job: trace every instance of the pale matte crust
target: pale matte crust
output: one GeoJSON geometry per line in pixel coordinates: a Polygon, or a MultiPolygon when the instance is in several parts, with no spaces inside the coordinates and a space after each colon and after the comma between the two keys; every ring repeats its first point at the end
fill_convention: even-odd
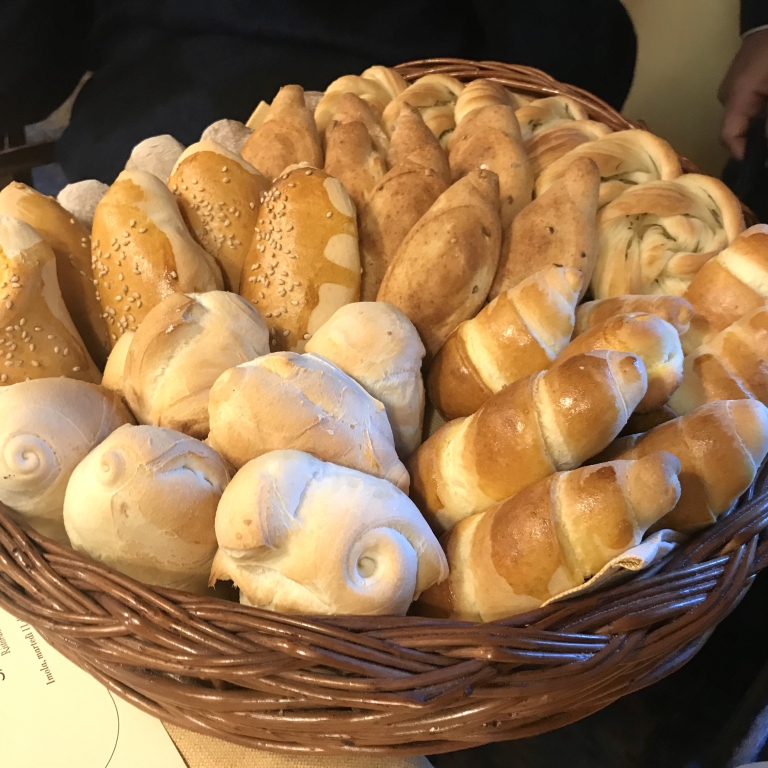
{"type": "Polygon", "coordinates": [[[443,194],[407,235],[385,275],[376,298],[399,307],[417,327],[429,355],[434,355],[442,344],[461,322],[475,315],[485,300],[497,266],[501,237],[501,230],[498,214],[498,179],[491,171],[472,171],[443,194]]]}
{"type": "Polygon", "coordinates": [[[611,133],[611,129],[603,123],[589,120],[579,120],[560,123],[533,135],[524,141],[524,146],[528,154],[535,179],[539,176],[545,168],[580,145],[599,139],[611,133]]]}
{"type": "Polygon", "coordinates": [[[415,163],[433,171],[449,186],[452,176],[447,154],[443,148],[426,125],[420,111],[405,102],[401,107],[395,122],[387,155],[387,163],[392,169],[399,164],[407,162],[415,163]]]}
{"type": "Polygon", "coordinates": [[[490,293],[492,298],[513,287],[532,274],[551,265],[572,267],[580,270],[584,277],[581,296],[586,292],[597,260],[599,243],[596,218],[600,178],[595,164],[587,158],[578,158],[564,173],[558,184],[539,196],[516,217],[509,229],[505,231],[498,268],[490,293]]]}
{"type": "Polygon", "coordinates": [[[125,366],[126,360],[130,346],[135,335],[135,331],[128,331],[122,335],[115,345],[107,360],[104,370],[101,385],[104,388],[117,393],[124,397],[124,388],[125,366]]]}
{"type": "Polygon", "coordinates": [[[154,175],[165,185],[176,162],[184,149],[184,145],[169,134],[164,134],[146,138],[137,144],[133,149],[125,167],[126,171],[142,171],[154,175]]]}
{"type": "Polygon", "coordinates": [[[94,362],[100,367],[104,367],[110,348],[107,329],[96,294],[91,267],[91,244],[89,231],[56,201],[19,182],[12,182],[0,192],[0,213],[22,220],[34,228],[53,250],[56,257],[56,267],[57,277],[62,296],[70,316],[94,362]]]}
{"type": "Polygon", "coordinates": [[[673,326],[681,337],[688,331],[693,315],[693,306],[683,297],[668,295],[626,295],[613,298],[586,302],[577,307],[574,337],[616,315],[635,313],[646,313],[655,315],[673,326]]]}
{"type": "Polygon", "coordinates": [[[190,146],[179,158],[170,176],[168,186],[177,198],[181,213],[193,237],[217,262],[222,272],[225,290],[239,292],[243,263],[257,224],[261,199],[270,186],[267,179],[243,159],[213,141],[202,141],[190,146]]]}
{"type": "Polygon", "coordinates": [[[246,141],[241,151],[243,158],[268,178],[274,180],[284,172],[287,167],[304,162],[318,168],[323,167],[323,154],[319,135],[312,112],[305,105],[303,89],[297,85],[287,85],[280,89],[269,108],[269,112],[264,121],[251,135],[246,141]]]}
{"type": "MultiPolygon", "coordinates": [[[[475,110],[488,106],[496,105],[516,107],[511,93],[500,84],[488,79],[477,79],[465,85],[456,102],[454,114],[457,125],[466,117],[475,110]]],[[[456,139],[455,135],[450,138],[449,144],[453,143],[456,139]]]]}
{"type": "Polygon", "coordinates": [[[173,195],[158,178],[144,171],[123,171],[97,206],[92,231],[92,263],[93,273],[98,282],[98,295],[108,327],[112,346],[126,330],[135,330],[150,310],[172,292],[191,293],[223,289],[221,270],[212,256],[196,243],[186,228],[173,195]]]}
{"type": "Polygon", "coordinates": [[[287,170],[275,183],[264,199],[259,212],[258,226],[244,263],[240,292],[261,314],[271,331],[271,351],[303,351],[307,340],[341,306],[359,300],[361,273],[357,228],[354,206],[340,182],[317,168],[299,166],[287,170]]]}

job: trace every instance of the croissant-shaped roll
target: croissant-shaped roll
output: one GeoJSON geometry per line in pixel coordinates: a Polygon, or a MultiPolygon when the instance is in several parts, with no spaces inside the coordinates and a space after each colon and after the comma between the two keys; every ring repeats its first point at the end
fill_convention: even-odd
{"type": "Polygon", "coordinates": [[[269,112],[261,125],[253,131],[242,147],[241,153],[243,158],[272,181],[282,174],[287,167],[305,162],[316,168],[323,168],[323,154],[317,127],[312,113],[305,104],[303,89],[297,85],[287,85],[280,89],[269,108],[269,112]]]}
{"type": "Polygon", "coordinates": [[[596,299],[633,294],[656,294],[683,295],[694,276],[711,257],[731,242],[745,228],[740,202],[722,182],[712,177],[696,174],[687,174],[675,180],[645,183],[628,190],[600,211],[598,218],[600,249],[591,286],[596,299]]]}
{"type": "Polygon", "coordinates": [[[501,229],[498,211],[498,178],[490,171],[472,171],[444,192],[407,235],[384,277],[376,299],[399,307],[416,326],[430,355],[434,355],[442,344],[461,322],[475,315],[485,301],[497,267],[501,237],[501,229]]]}
{"type": "Polygon", "coordinates": [[[158,178],[163,184],[167,183],[173,167],[184,150],[184,146],[171,135],[164,134],[145,139],[134,147],[125,167],[125,171],[140,171],[149,173],[158,178]]]}
{"type": "Polygon", "coordinates": [[[31,379],[64,376],[98,384],[101,375],[86,350],[63,301],[57,279],[56,258],[51,248],[30,225],[11,216],[0,215],[0,326],[2,330],[2,355],[0,359],[0,387],[31,379]]]}
{"type": "Polygon", "coordinates": [[[413,503],[393,485],[355,470],[327,463],[300,451],[285,450],[271,452],[243,466],[224,493],[216,515],[216,533],[219,545],[210,576],[210,584],[230,578],[240,590],[241,603],[290,614],[403,614],[422,591],[448,577],[448,569],[442,549],[413,503]]]}
{"type": "Polygon", "coordinates": [[[70,479],[64,504],[64,523],[73,548],[120,572],[147,584],[205,594],[212,563],[217,547],[214,528],[216,509],[229,479],[229,470],[220,457],[203,443],[174,431],[151,426],[124,426],[114,432],[79,464],[70,479]]]}
{"type": "Polygon", "coordinates": [[[132,417],[118,395],[91,384],[62,377],[28,381],[0,389],[0,501],[10,508],[15,518],[56,541],[67,543],[62,514],[67,483],[76,466],[100,443],[117,428],[132,421],[132,417]]]}
{"type": "Polygon", "coordinates": [[[555,471],[574,468],[604,449],[617,435],[646,392],[647,382],[643,364],[635,355],[618,352],[593,352],[573,357],[558,367],[518,380],[494,395],[472,416],[449,422],[422,444],[409,461],[412,484],[411,495],[434,530],[444,532],[463,518],[481,511],[555,471]]]}
{"type": "Polygon", "coordinates": [[[679,296],[663,295],[626,295],[613,298],[586,302],[577,307],[574,337],[616,315],[635,313],[646,313],[655,315],[673,326],[681,336],[687,332],[693,315],[693,308],[687,300],[679,296]]]}
{"type": "MultiPolygon", "coordinates": [[[[505,106],[515,109],[519,106],[514,95],[499,83],[488,79],[477,79],[465,85],[456,102],[454,113],[455,120],[457,125],[466,117],[474,111],[487,106],[505,106]]],[[[452,135],[451,141],[455,140],[452,135]]]]}
{"type": "Polygon", "coordinates": [[[640,543],[646,531],[674,507],[680,497],[680,463],[672,454],[660,452],[635,461],[615,461],[553,474],[482,513],[460,521],[443,540],[450,569],[449,579],[423,593],[418,606],[426,615],[473,621],[493,621],[531,610],[562,593],[582,585],[616,557],[640,543]]]}
{"type": "Polygon", "coordinates": [[[472,415],[492,395],[513,382],[546,368],[565,347],[572,334],[575,308],[582,282],[581,273],[576,269],[552,266],[536,273],[496,298],[471,319],[464,322],[450,335],[433,360],[427,382],[430,400],[447,420],[472,415]]]}
{"type": "Polygon", "coordinates": [[[547,129],[534,132],[531,137],[524,141],[524,147],[528,155],[535,178],[539,177],[544,169],[577,147],[596,140],[608,135],[613,131],[604,123],[588,120],[573,120],[555,124],[547,129]]]}

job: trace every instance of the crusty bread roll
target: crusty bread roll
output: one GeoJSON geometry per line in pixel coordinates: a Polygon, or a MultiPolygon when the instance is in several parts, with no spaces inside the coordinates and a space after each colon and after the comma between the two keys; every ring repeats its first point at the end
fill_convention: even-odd
{"type": "Polygon", "coordinates": [[[57,196],[57,202],[66,210],[83,226],[90,232],[96,207],[109,188],[107,184],[94,179],[90,179],[66,185],[57,196]]]}
{"type": "MultiPolygon", "coordinates": [[[[88,383],[61,377],[22,382],[9,387],[0,388],[0,501],[11,509],[14,517],[59,542],[67,543],[62,514],[67,483],[76,466],[115,429],[133,420],[118,395],[88,383]]],[[[84,501],[84,511],[90,511],[84,501]]]]}
{"type": "Polygon", "coordinates": [[[5,214],[24,221],[36,230],[52,249],[56,257],[56,273],[63,300],[70,316],[91,357],[98,366],[103,367],[110,349],[107,328],[96,293],[91,266],[91,245],[89,231],[54,200],[19,182],[13,182],[0,191],[0,214],[5,214]]]}
{"type": "Polygon", "coordinates": [[[638,459],[656,451],[668,451],[676,456],[682,464],[680,501],[672,511],[660,521],[658,528],[669,528],[687,533],[693,532],[714,522],[717,516],[727,511],[752,483],[760,466],[768,453],[768,409],[756,400],[715,401],[702,406],[686,415],[658,426],[645,433],[617,439],[597,460],[638,459]]]}
{"type": "Polygon", "coordinates": [[[236,120],[226,119],[221,119],[208,126],[202,133],[200,139],[201,142],[212,141],[222,146],[230,152],[239,155],[245,142],[251,134],[252,130],[244,124],[236,120]]]}
{"type": "Polygon", "coordinates": [[[480,514],[461,520],[443,540],[450,568],[449,580],[424,592],[418,606],[427,615],[471,621],[493,621],[532,610],[560,594],[582,585],[620,554],[640,543],[646,531],[677,504],[680,494],[680,463],[672,454],[660,452],[635,461],[614,461],[551,475],[480,514]]]}
{"type": "Polygon", "coordinates": [[[424,385],[421,372],[425,349],[414,326],[400,310],[384,302],[359,302],[342,307],[324,324],[307,344],[306,351],[327,359],[355,380],[384,405],[391,425],[396,449],[401,458],[406,459],[421,443],[425,398],[424,385]]]}
{"type": "Polygon", "coordinates": [[[117,393],[124,397],[124,389],[125,367],[127,357],[130,346],[135,335],[135,331],[127,331],[118,340],[108,358],[104,371],[101,386],[107,389],[117,393]]]}
{"type": "Polygon", "coordinates": [[[6,215],[0,215],[0,327],[3,341],[0,360],[0,387],[31,379],[61,376],[97,383],[101,380],[101,375],[89,355],[73,323],[62,298],[57,278],[56,258],[51,248],[29,224],[6,215]]]}
{"type": "Polygon", "coordinates": [[[431,170],[442,178],[447,185],[451,183],[452,176],[447,154],[425,123],[419,110],[404,102],[394,123],[387,154],[387,162],[391,170],[401,164],[410,162],[431,170]]]}
{"type": "Polygon", "coordinates": [[[64,523],[73,548],[133,578],[152,585],[204,594],[217,545],[214,526],[217,505],[229,480],[229,470],[220,457],[203,443],[174,431],[151,426],[124,426],[114,432],[79,464],[69,481],[64,506],[64,523]]]}
{"type": "Polygon", "coordinates": [[[582,283],[581,273],[576,269],[551,266],[530,276],[492,301],[475,317],[462,323],[448,338],[437,353],[430,368],[427,383],[430,399],[447,420],[471,415],[492,395],[513,382],[546,368],[570,341],[574,320],[574,310],[582,283]]]}
{"type": "Polygon", "coordinates": [[[284,172],[287,167],[304,162],[320,169],[323,165],[323,154],[319,135],[312,113],[305,105],[303,89],[297,85],[287,85],[280,89],[269,108],[269,112],[264,121],[246,140],[241,151],[242,157],[249,163],[270,179],[274,180],[284,172]]]}
{"type": "Polygon", "coordinates": [[[494,395],[472,416],[449,422],[435,433],[413,454],[408,464],[412,482],[411,495],[435,531],[443,532],[463,518],[488,509],[492,504],[516,493],[526,486],[556,471],[574,468],[606,447],[617,435],[646,392],[647,381],[643,364],[635,355],[618,352],[594,352],[574,357],[557,367],[519,380],[494,395]]]}
{"type": "Polygon", "coordinates": [[[517,215],[510,228],[505,230],[499,263],[490,294],[494,298],[536,272],[552,265],[578,268],[584,276],[580,297],[586,292],[598,255],[598,239],[596,218],[599,182],[599,175],[595,164],[587,158],[579,158],[569,167],[557,184],[538,198],[517,215]]]}
{"type": "Polygon", "coordinates": [[[172,292],[191,293],[223,289],[221,272],[213,257],[196,243],[186,228],[173,195],[158,178],[144,171],[123,171],[96,208],[92,234],[92,260],[94,276],[98,281],[98,294],[108,326],[112,346],[126,330],[135,330],[150,310],[172,292]]]}
{"type": "Polygon", "coordinates": [[[221,374],[229,369],[269,352],[269,334],[264,322],[256,310],[240,296],[226,292],[214,291],[201,294],[171,294],[150,312],[135,333],[125,359],[122,390],[127,402],[140,423],[150,424],[176,430],[203,440],[209,434],[208,400],[211,388],[221,374]]]}
{"type": "Polygon", "coordinates": [[[167,183],[173,167],[184,150],[184,146],[173,137],[167,134],[147,138],[134,147],[125,167],[126,171],[141,171],[150,173],[160,179],[163,183],[167,183]]]}
{"type": "Polygon", "coordinates": [[[448,569],[442,549],[417,509],[405,494],[387,482],[355,470],[326,463],[304,452],[286,450],[271,452],[243,466],[224,493],[216,515],[216,531],[219,547],[211,573],[211,584],[220,579],[231,579],[240,589],[242,603],[290,614],[405,614],[411,603],[423,590],[447,577],[448,569]]]}
{"type": "Polygon", "coordinates": [[[693,308],[685,298],[669,295],[626,295],[613,298],[586,302],[577,307],[574,334],[576,336],[590,328],[603,322],[614,315],[636,313],[646,313],[656,315],[672,325],[681,337],[688,331],[693,313],[693,308]]]}
{"type": "Polygon", "coordinates": [[[210,434],[207,442],[235,467],[239,468],[249,461],[273,450],[292,449],[308,452],[323,460],[350,467],[388,480],[407,492],[409,487],[408,473],[395,452],[392,432],[384,406],[344,372],[317,355],[283,352],[270,354],[226,371],[221,375],[212,388],[209,402],[210,434]]]}
{"type": "Polygon", "coordinates": [[[614,350],[636,354],[642,361],[646,370],[648,386],[646,393],[636,408],[636,412],[645,413],[657,410],[665,405],[683,380],[683,354],[678,333],[673,326],[655,315],[644,312],[612,316],[573,339],[560,353],[552,365],[558,365],[575,355],[597,350],[614,350]]]}
{"type": "Polygon", "coordinates": [[[544,169],[577,147],[596,140],[608,135],[612,132],[610,127],[600,122],[589,120],[574,120],[554,124],[545,130],[537,131],[524,141],[524,146],[529,158],[535,179],[539,177],[544,169]]]}
{"type": "Polygon", "coordinates": [[[361,268],[354,206],[340,182],[315,168],[299,166],[287,170],[266,195],[259,211],[259,222],[244,263],[240,294],[258,309],[270,329],[272,350],[303,351],[306,341],[339,307],[359,299],[361,268]]]}
{"type": "Polygon", "coordinates": [[[429,355],[434,355],[442,344],[461,322],[475,315],[486,299],[498,262],[501,234],[498,210],[498,179],[492,171],[472,171],[444,192],[407,235],[386,272],[376,300],[389,302],[402,310],[415,325],[421,336],[429,355]]]}
{"type": "Polygon", "coordinates": [[[168,184],[176,196],[183,217],[193,237],[217,262],[222,272],[225,290],[237,293],[239,289],[243,264],[258,222],[260,203],[270,186],[267,179],[239,156],[212,141],[202,141],[188,147],[180,156],[171,173],[168,184]]]}

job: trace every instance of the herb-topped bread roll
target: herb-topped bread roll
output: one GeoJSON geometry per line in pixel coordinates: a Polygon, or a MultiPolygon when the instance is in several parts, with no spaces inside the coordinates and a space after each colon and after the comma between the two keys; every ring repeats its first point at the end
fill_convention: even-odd
{"type": "Polygon", "coordinates": [[[355,210],[342,184],[321,170],[304,165],[286,170],[266,195],[259,212],[258,225],[244,263],[240,294],[257,308],[271,330],[271,351],[301,351],[314,332],[340,307],[359,299],[361,271],[355,210]]]}
{"type": "Polygon", "coordinates": [[[123,171],[96,208],[92,233],[93,273],[98,282],[98,296],[104,311],[112,346],[126,330],[135,330],[150,310],[168,295],[175,292],[190,293],[223,289],[221,272],[214,258],[195,242],[187,230],[172,193],[158,178],[144,171],[123,171]]]}

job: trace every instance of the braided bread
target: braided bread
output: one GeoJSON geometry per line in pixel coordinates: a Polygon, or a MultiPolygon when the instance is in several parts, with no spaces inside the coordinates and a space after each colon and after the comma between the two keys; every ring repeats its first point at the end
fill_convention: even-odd
{"type": "Polygon", "coordinates": [[[455,121],[457,125],[472,112],[486,106],[503,106],[515,108],[514,95],[501,85],[491,80],[485,79],[479,79],[465,85],[456,102],[454,113],[455,121]]]}
{"type": "Polygon", "coordinates": [[[588,120],[588,115],[585,109],[576,101],[566,96],[554,96],[533,100],[528,104],[517,109],[516,114],[523,137],[527,140],[535,135],[551,129],[564,123],[588,120]]]}
{"type": "Polygon", "coordinates": [[[536,133],[524,141],[524,146],[528,154],[532,169],[536,178],[540,176],[544,169],[580,145],[595,141],[612,133],[611,129],[605,124],[589,120],[579,120],[563,122],[536,133]]]}

